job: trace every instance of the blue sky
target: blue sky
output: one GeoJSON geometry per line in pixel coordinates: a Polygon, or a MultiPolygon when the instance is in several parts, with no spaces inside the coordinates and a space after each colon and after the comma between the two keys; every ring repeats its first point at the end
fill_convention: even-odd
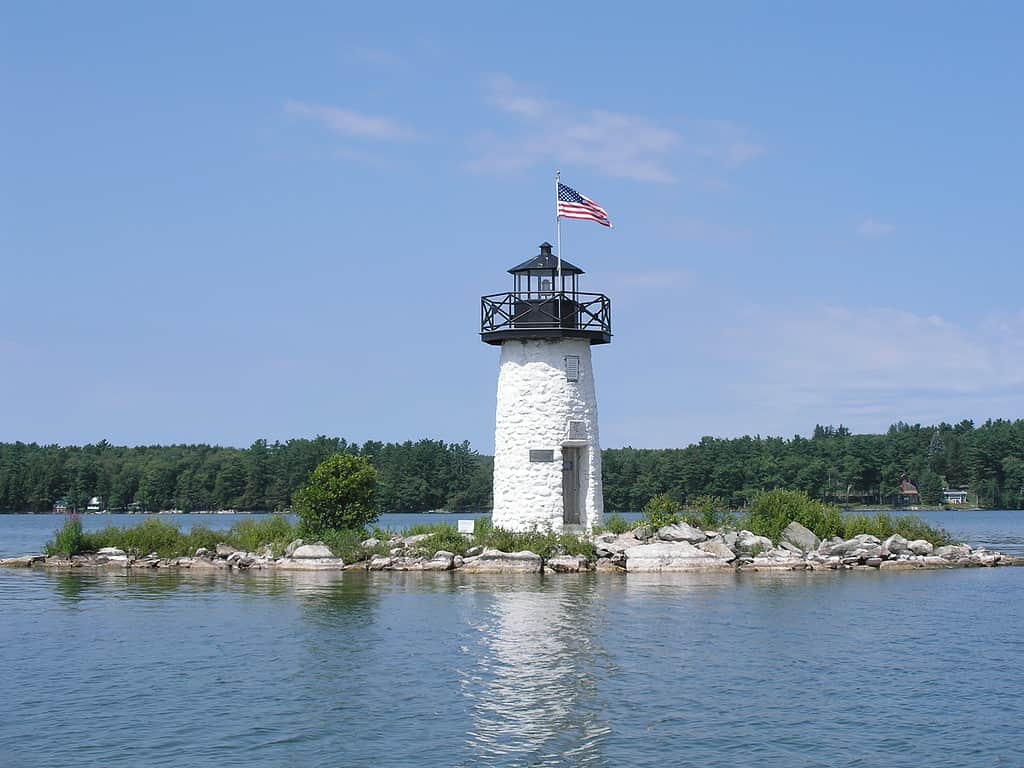
{"type": "Polygon", "coordinates": [[[612,298],[615,342],[594,351],[604,445],[680,446],[707,435],[810,433],[816,421],[876,432],[895,422],[1021,417],[1024,404],[1023,198],[1021,8],[1011,3],[704,4],[570,5],[259,3],[81,4],[40,2],[7,6],[0,29],[0,158],[0,440],[127,443],[212,442],[231,445],[323,433],[359,440],[466,439],[491,451],[498,352],[478,341],[478,296],[509,288],[507,270],[554,237],[552,172],[608,209],[616,229],[576,221],[563,225],[563,255],[586,269],[583,287],[612,298]]]}

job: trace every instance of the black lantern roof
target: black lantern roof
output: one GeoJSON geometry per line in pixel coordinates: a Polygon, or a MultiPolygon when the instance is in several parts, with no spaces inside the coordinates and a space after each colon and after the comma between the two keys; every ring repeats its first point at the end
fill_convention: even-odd
{"type": "MultiPolygon", "coordinates": [[[[550,243],[545,242],[540,245],[540,253],[531,259],[508,270],[512,274],[527,272],[531,270],[556,270],[558,266],[557,256],[552,253],[552,247],[550,243]]],[[[584,270],[562,259],[562,271],[563,275],[584,274],[584,270]]]]}

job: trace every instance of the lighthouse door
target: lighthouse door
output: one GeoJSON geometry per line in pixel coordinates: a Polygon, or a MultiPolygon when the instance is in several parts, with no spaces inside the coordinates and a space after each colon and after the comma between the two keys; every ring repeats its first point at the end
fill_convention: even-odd
{"type": "Polygon", "coordinates": [[[563,463],[563,479],[562,483],[563,499],[563,524],[576,525],[581,523],[580,504],[580,457],[581,449],[570,447],[562,447],[563,463]]]}

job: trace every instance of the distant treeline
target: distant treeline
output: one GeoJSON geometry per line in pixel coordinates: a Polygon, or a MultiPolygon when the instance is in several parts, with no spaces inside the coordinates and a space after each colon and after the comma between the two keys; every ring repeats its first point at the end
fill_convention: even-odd
{"type": "Polygon", "coordinates": [[[851,434],[847,427],[817,426],[810,440],[799,436],[790,439],[753,437],[730,439],[706,438],[684,449],[650,450],[627,448],[603,452],[603,478],[606,510],[637,511],[655,494],[665,493],[682,502],[704,495],[719,496],[733,507],[744,507],[758,491],[779,488],[805,491],[812,497],[838,503],[896,504],[908,500],[898,494],[902,478],[917,486],[923,504],[940,504],[944,488],[968,489],[982,507],[1019,509],[1024,505],[1024,421],[990,420],[976,428],[972,421],[926,427],[898,422],[884,434],[851,434]]]}
{"type": "MultiPolygon", "coordinates": [[[[84,509],[90,497],[100,496],[106,509],[200,509],[282,510],[319,462],[337,451],[366,456],[379,471],[378,501],[381,511],[476,510],[491,508],[492,458],[477,454],[468,444],[429,440],[401,443],[357,442],[321,437],[270,443],[260,439],[246,449],[193,445],[126,448],[102,442],[77,448],[18,443],[0,444],[0,511],[49,511],[58,499],[66,498],[71,506],[84,509]]],[[[722,497],[732,508],[745,506],[757,492],[777,488],[806,491],[811,497],[839,503],[898,503],[901,479],[915,484],[924,504],[940,503],[944,487],[968,489],[982,507],[1024,508],[1024,421],[991,420],[977,428],[971,421],[927,427],[897,423],[884,434],[851,434],[846,427],[817,426],[811,438],[706,438],[683,449],[610,449],[603,452],[603,479],[606,511],[639,511],[652,496],[665,492],[682,503],[706,495],[722,497]]]]}
{"type": "Polygon", "coordinates": [[[23,443],[0,443],[0,511],[50,511],[58,500],[66,499],[69,507],[84,510],[91,496],[101,497],[105,509],[152,511],[178,509],[185,511],[229,509],[246,510],[281,510],[289,507],[292,495],[321,461],[333,453],[346,452],[367,457],[379,471],[378,500],[382,511],[404,511],[485,509],[491,506],[491,458],[478,455],[466,442],[457,444],[428,439],[400,444],[369,441],[361,445],[338,438],[318,437],[314,439],[293,439],[283,443],[258,440],[247,449],[194,445],[118,447],[104,441],[80,447],[43,446],[23,443]]]}

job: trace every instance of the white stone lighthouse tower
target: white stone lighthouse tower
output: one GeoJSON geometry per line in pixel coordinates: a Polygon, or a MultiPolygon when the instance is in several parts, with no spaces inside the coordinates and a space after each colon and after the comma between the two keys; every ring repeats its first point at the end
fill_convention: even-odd
{"type": "Polygon", "coordinates": [[[610,303],[607,295],[578,292],[579,268],[562,260],[560,277],[557,258],[546,241],[537,256],[507,271],[513,275],[513,292],[484,296],[481,300],[481,337],[485,343],[502,346],[497,395],[493,489],[493,525],[515,531],[550,528],[556,531],[588,531],[602,522],[603,502],[596,394],[591,358],[591,346],[611,342],[610,303]]]}

